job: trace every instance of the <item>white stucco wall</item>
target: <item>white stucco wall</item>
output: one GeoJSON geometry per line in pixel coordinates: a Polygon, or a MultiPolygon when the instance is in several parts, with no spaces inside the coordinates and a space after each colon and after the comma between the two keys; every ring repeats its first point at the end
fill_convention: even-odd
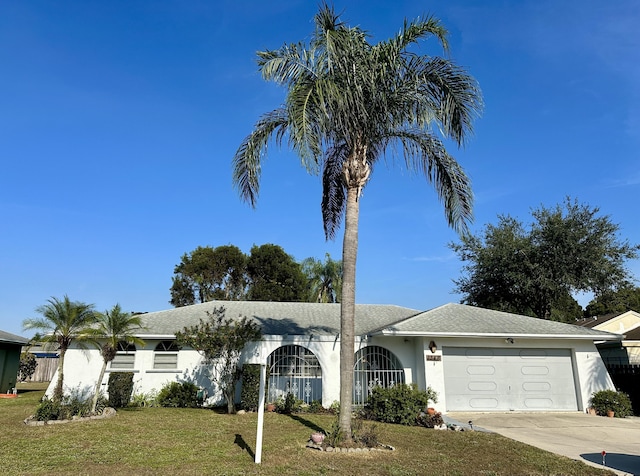
{"type": "MultiPolygon", "coordinates": [[[[442,354],[442,347],[498,347],[513,346],[501,338],[389,337],[375,336],[355,341],[355,351],[366,345],[382,346],[392,352],[401,362],[407,383],[417,383],[422,390],[429,386],[438,393],[438,403],[433,406],[440,411],[446,411],[445,381],[442,354]],[[427,346],[433,339],[438,349],[433,353],[427,346]]],[[[248,346],[243,356],[242,363],[266,363],[268,356],[279,347],[285,345],[297,345],[305,347],[315,354],[322,369],[322,404],[326,407],[339,400],[339,341],[336,336],[265,336],[261,342],[248,346]]],[[[216,388],[210,377],[209,369],[204,366],[202,356],[195,350],[181,350],[178,354],[178,368],[174,370],[154,370],[154,349],[159,340],[148,340],[145,347],[136,351],[134,369],[134,394],[147,393],[160,390],[169,381],[191,381],[207,389],[216,401],[216,388]]],[[[595,391],[614,387],[598,351],[591,341],[558,339],[517,339],[516,348],[548,348],[571,349],[578,407],[582,411],[587,407],[590,396],[595,391]]],[[[92,395],[103,362],[98,350],[81,350],[74,347],[68,350],[65,361],[65,393],[75,393],[86,396],[92,395]]],[[[46,394],[51,395],[58,376],[54,376],[46,394]]],[[[105,375],[102,388],[106,389],[109,371],[105,375]]]]}

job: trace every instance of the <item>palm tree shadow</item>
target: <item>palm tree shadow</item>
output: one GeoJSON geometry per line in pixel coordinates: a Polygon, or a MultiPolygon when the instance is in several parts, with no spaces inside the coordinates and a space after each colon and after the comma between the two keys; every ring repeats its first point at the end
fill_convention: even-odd
{"type": "Polygon", "coordinates": [[[318,432],[322,432],[326,433],[326,432],[323,428],[312,422],[308,420],[297,415],[292,414],[288,415],[294,420],[306,426],[314,431],[318,432]]]}
{"type": "Polygon", "coordinates": [[[250,455],[252,459],[255,459],[255,454],[254,452],[249,446],[244,439],[241,434],[236,434],[235,437],[234,444],[238,445],[242,450],[246,451],[250,455]]]}

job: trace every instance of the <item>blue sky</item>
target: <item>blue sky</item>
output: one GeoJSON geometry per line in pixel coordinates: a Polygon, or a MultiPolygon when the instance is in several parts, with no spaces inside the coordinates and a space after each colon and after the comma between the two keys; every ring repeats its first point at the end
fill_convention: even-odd
{"type": "MultiPolygon", "coordinates": [[[[253,244],[276,243],[300,261],[308,256],[341,258],[341,235],[332,243],[324,240],[320,209],[320,179],[306,173],[293,153],[272,147],[263,168],[261,195],[255,211],[240,201],[231,181],[231,158],[260,115],[282,104],[284,90],[259,78],[254,52],[309,38],[317,2],[305,0],[259,1],[0,1],[0,224],[0,329],[25,336],[20,323],[53,296],[94,303],[99,311],[119,303],[127,311],[155,311],[169,308],[171,277],[181,255],[200,246],[238,245],[247,254],[253,244]]],[[[335,1],[345,20],[370,32],[376,42],[397,33],[404,19],[432,13],[441,19],[450,31],[452,57],[478,79],[487,105],[465,150],[450,150],[472,178],[476,199],[474,232],[504,213],[528,221],[531,208],[556,205],[567,195],[599,208],[621,226],[621,237],[640,243],[636,204],[640,181],[640,29],[640,3],[635,0],[368,1],[335,1]]],[[[462,265],[446,245],[458,237],[446,224],[440,203],[426,181],[399,168],[378,167],[364,193],[361,206],[357,301],[427,309],[461,299],[451,291],[462,265]]],[[[441,54],[434,41],[423,43],[419,52],[441,54]]],[[[640,264],[631,262],[630,269],[640,276],[640,264]]]]}

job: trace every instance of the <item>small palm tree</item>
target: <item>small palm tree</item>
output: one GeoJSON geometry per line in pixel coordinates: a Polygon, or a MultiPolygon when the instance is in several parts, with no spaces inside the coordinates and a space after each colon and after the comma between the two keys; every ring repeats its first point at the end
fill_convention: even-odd
{"type": "Polygon", "coordinates": [[[301,263],[302,269],[308,280],[309,294],[309,301],[321,303],[337,303],[341,301],[340,297],[341,293],[342,279],[342,262],[331,259],[330,255],[327,252],[324,262],[312,257],[307,258],[301,263]]]}
{"type": "Polygon", "coordinates": [[[115,357],[117,352],[119,343],[123,342],[129,344],[144,345],[144,341],[134,335],[135,331],[142,329],[142,324],[140,315],[135,315],[126,312],[122,312],[120,305],[116,304],[113,308],[102,313],[97,313],[97,326],[91,330],[90,335],[93,343],[100,349],[103,359],[103,363],[99,377],[97,381],[95,391],[92,402],[92,411],[95,412],[99,396],[100,388],[108,363],[112,361],[115,357]]]}
{"type": "Polygon", "coordinates": [[[447,221],[457,231],[465,232],[472,217],[473,196],[470,181],[459,164],[448,152],[434,130],[461,146],[471,132],[474,119],[482,110],[482,97],[476,81],[461,68],[447,58],[417,54],[410,48],[422,40],[433,36],[447,53],[447,32],[438,19],[432,17],[407,22],[395,37],[375,44],[369,43],[369,35],[359,28],[345,25],[331,7],[323,3],[315,17],[315,32],[309,43],[286,44],[277,50],[258,52],[258,62],[263,78],[287,86],[285,104],[261,117],[251,134],[244,139],[233,158],[233,180],[242,198],[254,206],[258,197],[261,161],[272,138],[279,145],[286,138],[309,172],[322,174],[322,214],[326,238],[333,239],[344,217],[344,233],[342,255],[343,270],[340,342],[340,428],[348,441],[351,437],[351,420],[354,354],[355,294],[359,209],[362,192],[375,168],[388,154],[391,158],[400,150],[406,169],[424,175],[434,187],[443,204],[447,221]]]}
{"type": "Polygon", "coordinates": [[[80,302],[72,302],[66,294],[62,300],[54,297],[48,300],[46,304],[37,308],[36,312],[41,314],[42,318],[31,318],[23,321],[24,330],[36,329],[42,332],[37,334],[33,339],[47,345],[58,345],[59,359],[56,384],[53,395],[54,401],[60,401],[63,395],[64,363],[66,351],[74,340],[78,341],[81,346],[87,340],[91,325],[96,322],[96,315],[94,311],[94,305],[80,302]]]}

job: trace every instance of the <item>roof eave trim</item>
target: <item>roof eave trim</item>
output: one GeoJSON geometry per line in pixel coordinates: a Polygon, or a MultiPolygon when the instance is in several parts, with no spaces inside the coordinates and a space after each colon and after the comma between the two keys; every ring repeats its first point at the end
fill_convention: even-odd
{"type": "Polygon", "coordinates": [[[412,336],[415,337],[458,337],[481,338],[493,337],[494,338],[506,338],[551,339],[557,339],[559,338],[598,341],[618,341],[622,340],[620,336],[614,335],[609,336],[597,335],[554,334],[527,334],[505,333],[476,333],[454,332],[435,332],[413,331],[397,331],[384,329],[370,335],[376,335],[406,337],[412,336]]]}

